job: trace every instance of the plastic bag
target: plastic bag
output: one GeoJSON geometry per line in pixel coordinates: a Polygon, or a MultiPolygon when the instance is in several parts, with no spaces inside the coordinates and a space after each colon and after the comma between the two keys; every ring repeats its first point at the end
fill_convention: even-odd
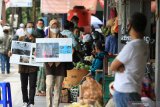
{"type": "Polygon", "coordinates": [[[80,102],[82,103],[89,104],[94,104],[96,101],[101,102],[102,102],[102,86],[96,81],[92,78],[90,77],[86,77],[86,79],[83,83],[80,89],[80,100],[81,98],[80,102]]]}

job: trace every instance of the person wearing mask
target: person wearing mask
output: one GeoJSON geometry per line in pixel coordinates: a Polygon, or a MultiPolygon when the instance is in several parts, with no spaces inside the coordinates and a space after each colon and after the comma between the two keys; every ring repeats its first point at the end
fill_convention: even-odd
{"type": "Polygon", "coordinates": [[[76,48],[78,44],[76,40],[75,39],[74,35],[72,31],[74,27],[74,24],[73,23],[66,20],[65,24],[64,25],[64,30],[60,33],[63,35],[67,37],[68,38],[72,38],[73,49],[74,48],[76,48]]]}
{"type": "Polygon", "coordinates": [[[83,41],[82,39],[83,45],[82,49],[84,53],[84,56],[91,56],[93,46],[91,45],[93,44],[91,35],[89,34],[85,34],[83,37],[83,41]]]}
{"type": "MultiPolygon", "coordinates": [[[[21,87],[23,102],[23,104],[24,102],[23,107],[34,107],[34,102],[35,104],[34,99],[36,90],[36,86],[37,76],[38,67],[25,65],[19,65],[19,71],[20,75],[21,87]],[[29,86],[29,91],[28,88],[28,84],[29,86]]],[[[26,34],[25,36],[21,36],[19,39],[19,41],[30,42],[34,43],[35,41],[35,37],[33,36],[34,26],[33,22],[27,22],[25,30],[26,34]]]]}
{"type": "MultiPolygon", "coordinates": [[[[37,76],[38,74],[37,79],[37,87],[36,91],[37,89],[36,95],[39,96],[45,96],[45,86],[46,88],[45,84],[46,86],[45,81],[45,76],[44,67],[39,67],[39,70],[37,76]]],[[[44,20],[43,19],[39,19],[37,22],[36,26],[37,26],[33,33],[34,37],[37,38],[44,38],[45,37],[44,26],[44,20]]]]}
{"type": "Polygon", "coordinates": [[[10,59],[8,55],[8,53],[10,49],[11,39],[11,35],[9,34],[10,30],[10,27],[6,25],[3,27],[3,34],[0,38],[0,50],[1,64],[1,70],[2,74],[5,74],[5,67],[6,69],[6,73],[9,74],[10,72],[10,66],[9,59],[10,59]]]}
{"type": "MultiPolygon", "coordinates": [[[[59,101],[62,85],[62,83],[67,74],[66,65],[64,62],[48,62],[44,64],[45,71],[46,75],[46,95],[47,107],[59,107],[59,101]],[[53,90],[54,88],[54,100],[52,105],[52,103],[53,93],[52,95],[53,90]]],[[[60,33],[60,22],[58,20],[54,19],[52,19],[49,24],[48,35],[47,37],[50,38],[62,38],[62,35],[60,33]]]]}
{"type": "Polygon", "coordinates": [[[131,38],[131,41],[126,44],[115,59],[112,63],[110,69],[111,71],[115,72],[114,88],[115,90],[113,97],[116,105],[116,107],[129,107],[133,106],[132,103],[133,101],[133,105],[136,102],[141,102],[141,98],[140,94],[141,92],[142,80],[144,76],[145,72],[146,62],[147,64],[148,53],[148,49],[147,45],[143,39],[144,38],[144,34],[147,23],[147,19],[145,15],[142,13],[134,13],[131,17],[129,21],[128,30],[128,32],[131,38]]]}
{"type": "Polygon", "coordinates": [[[37,38],[44,38],[45,37],[44,26],[44,20],[43,19],[39,19],[37,22],[36,26],[38,27],[34,30],[33,35],[37,38]]]}

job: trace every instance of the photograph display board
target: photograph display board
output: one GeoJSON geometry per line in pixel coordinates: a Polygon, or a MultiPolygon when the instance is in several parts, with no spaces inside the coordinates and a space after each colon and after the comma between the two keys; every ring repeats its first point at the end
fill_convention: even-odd
{"type": "Polygon", "coordinates": [[[37,38],[36,41],[36,62],[72,62],[72,39],[70,38],[37,38]]]}
{"type": "Polygon", "coordinates": [[[36,44],[34,43],[25,42],[17,41],[12,41],[11,48],[12,56],[10,58],[10,63],[18,64],[23,65],[38,66],[43,66],[43,63],[36,63],[35,56],[35,50],[36,44]]]}

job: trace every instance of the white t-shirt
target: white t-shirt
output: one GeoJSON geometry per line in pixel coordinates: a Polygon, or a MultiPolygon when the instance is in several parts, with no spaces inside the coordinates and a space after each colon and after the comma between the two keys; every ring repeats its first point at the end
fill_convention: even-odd
{"type": "Polygon", "coordinates": [[[144,40],[139,39],[135,39],[126,44],[122,50],[121,51],[116,58],[118,60],[123,63],[125,67],[125,71],[122,73],[116,72],[115,77],[114,87],[116,91],[121,92],[127,93],[136,92],[140,93],[141,89],[142,79],[144,75],[146,62],[147,62],[148,50],[147,45],[144,40]]]}

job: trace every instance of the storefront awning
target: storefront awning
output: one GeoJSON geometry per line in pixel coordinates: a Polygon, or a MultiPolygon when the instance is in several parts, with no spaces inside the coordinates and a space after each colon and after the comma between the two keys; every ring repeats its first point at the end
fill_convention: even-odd
{"type": "Polygon", "coordinates": [[[67,13],[71,8],[72,10],[74,6],[84,6],[85,8],[90,10],[91,12],[91,13],[95,14],[97,5],[97,0],[41,0],[41,12],[44,13],[67,13]]]}

